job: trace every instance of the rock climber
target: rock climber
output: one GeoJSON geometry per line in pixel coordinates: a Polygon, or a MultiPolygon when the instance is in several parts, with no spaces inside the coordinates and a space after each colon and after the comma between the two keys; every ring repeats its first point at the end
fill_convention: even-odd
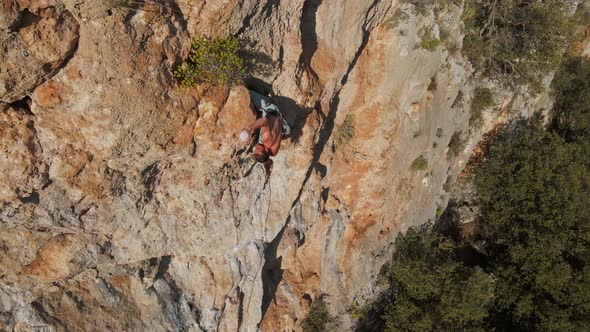
{"type": "Polygon", "coordinates": [[[267,114],[266,117],[261,117],[242,130],[240,137],[242,141],[246,141],[251,134],[257,129],[260,129],[258,142],[254,147],[252,156],[257,162],[262,163],[266,162],[270,156],[274,156],[279,152],[282,135],[280,121],[279,117],[274,114],[267,114]]]}
{"type": "Polygon", "coordinates": [[[240,135],[241,141],[246,141],[255,130],[259,128],[259,136],[258,141],[253,150],[252,158],[261,163],[266,163],[270,156],[276,156],[280,148],[282,138],[289,135],[290,129],[286,122],[279,111],[277,106],[271,103],[269,99],[253,91],[250,91],[252,105],[257,111],[261,112],[262,116],[243,129],[240,135]]]}

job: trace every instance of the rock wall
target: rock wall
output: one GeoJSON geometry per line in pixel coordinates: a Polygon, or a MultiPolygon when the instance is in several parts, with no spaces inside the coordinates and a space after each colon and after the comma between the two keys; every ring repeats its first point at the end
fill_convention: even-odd
{"type": "Polygon", "coordinates": [[[61,330],[296,331],[312,301],[325,293],[343,331],[354,323],[347,311],[353,301],[362,302],[374,294],[380,266],[386,261],[398,232],[434,218],[447,205],[448,191],[482,134],[514,114],[511,108],[531,112],[551,103],[545,93],[536,98],[502,89],[497,84],[474,76],[469,62],[461,55],[461,7],[452,5],[440,13],[417,14],[412,5],[395,0],[338,1],[306,0],[151,1],[21,0],[0,2],[0,55],[0,145],[3,153],[0,159],[0,328],[24,331],[46,326],[61,330]],[[248,157],[248,146],[237,142],[238,131],[254,119],[246,87],[181,89],[170,73],[189,52],[191,36],[235,34],[244,42],[249,74],[245,86],[270,93],[293,127],[293,136],[285,141],[269,176],[248,157]],[[498,90],[496,105],[485,112],[483,129],[469,128],[469,105],[476,83],[498,90]],[[354,137],[346,144],[336,144],[341,124],[354,115],[354,137]],[[435,51],[419,47],[426,30],[444,41],[435,51]],[[467,142],[457,156],[447,148],[455,132],[467,142]],[[410,165],[421,155],[427,160],[427,169],[417,170],[410,165]]]}

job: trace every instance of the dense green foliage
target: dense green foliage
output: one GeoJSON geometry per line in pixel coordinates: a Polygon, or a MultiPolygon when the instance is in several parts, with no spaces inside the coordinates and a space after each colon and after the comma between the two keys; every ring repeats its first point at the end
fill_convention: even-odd
{"type": "Polygon", "coordinates": [[[396,243],[396,250],[388,272],[388,279],[393,290],[392,295],[394,299],[385,309],[386,331],[419,331],[482,330],[484,320],[488,314],[487,308],[492,298],[493,279],[480,269],[467,267],[456,258],[457,242],[429,228],[421,229],[410,229],[405,235],[401,235],[396,243]]]}
{"type": "Polygon", "coordinates": [[[470,112],[469,124],[473,127],[480,127],[482,123],[483,117],[483,113],[482,115],[484,109],[493,105],[493,95],[490,89],[481,87],[477,87],[474,91],[474,98],[473,96],[470,112]]]}
{"type": "Polygon", "coordinates": [[[198,84],[206,84],[220,86],[230,86],[241,81],[245,75],[245,68],[244,61],[238,54],[240,47],[238,40],[234,37],[229,36],[211,39],[213,38],[201,37],[193,41],[189,55],[187,60],[174,71],[174,76],[181,80],[181,87],[192,87],[198,84]]]}
{"type": "Polygon", "coordinates": [[[466,29],[466,35],[464,41],[464,53],[470,58],[474,65],[490,76],[505,78],[509,83],[520,84],[529,84],[535,91],[540,88],[541,78],[559,64],[559,60],[568,40],[573,33],[574,25],[572,20],[564,14],[564,8],[567,4],[567,0],[466,0],[463,18],[466,29]]]}
{"type": "Polygon", "coordinates": [[[590,137],[590,60],[586,58],[568,58],[564,63],[561,70],[557,73],[553,81],[555,104],[556,113],[555,111],[552,121],[552,126],[556,131],[569,140],[581,139],[590,137]]]}
{"type": "Polygon", "coordinates": [[[304,332],[323,332],[328,330],[327,327],[331,324],[335,322],[335,317],[330,314],[327,304],[323,298],[324,297],[320,297],[312,304],[308,313],[302,322],[301,326],[304,332]]]}
{"type": "Polygon", "coordinates": [[[587,59],[568,59],[557,74],[554,83],[556,102],[549,129],[542,128],[537,121],[517,121],[502,129],[489,146],[488,153],[474,174],[481,212],[473,235],[467,239],[444,223],[413,229],[398,238],[391,262],[383,269],[389,288],[378,301],[368,306],[369,313],[363,316],[358,326],[363,330],[412,331],[482,330],[509,331],[586,331],[590,325],[590,152],[587,101],[589,90],[590,66],[587,59]]]}
{"type": "Polygon", "coordinates": [[[521,125],[512,130],[502,131],[491,147],[487,159],[477,173],[475,179],[482,202],[482,218],[479,229],[484,251],[497,279],[495,291],[495,313],[498,321],[505,322],[509,328],[524,330],[543,330],[574,331],[590,324],[590,218],[590,173],[588,165],[584,163],[579,145],[565,143],[564,139],[553,133],[525,125],[521,125]]]}

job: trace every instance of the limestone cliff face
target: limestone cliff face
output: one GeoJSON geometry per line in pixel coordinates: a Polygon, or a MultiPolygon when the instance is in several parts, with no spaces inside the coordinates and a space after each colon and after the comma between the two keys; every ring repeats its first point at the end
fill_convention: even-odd
{"type": "Polygon", "coordinates": [[[122,1],[61,0],[0,2],[0,106],[0,251],[0,328],[24,331],[47,324],[57,330],[296,331],[312,300],[326,293],[343,331],[354,324],[347,311],[352,301],[365,301],[376,291],[376,278],[398,232],[431,219],[447,204],[449,189],[483,133],[513,115],[512,108],[529,113],[551,102],[544,93],[535,98],[505,90],[474,76],[469,62],[461,55],[461,7],[453,6],[438,14],[417,15],[411,5],[394,0],[339,1],[316,0],[122,1]],[[247,88],[180,89],[170,72],[187,55],[192,35],[236,35],[244,41],[250,76],[245,84],[262,92],[269,91],[293,127],[294,136],[284,142],[270,177],[248,157],[247,146],[238,142],[239,131],[253,120],[247,88]],[[488,85],[498,93],[495,107],[485,112],[483,130],[468,128],[469,108],[475,84],[488,85]],[[349,114],[354,115],[354,137],[346,144],[334,145],[340,127],[349,114]],[[444,44],[433,51],[418,47],[426,30],[439,37],[444,32],[444,44]],[[455,132],[467,142],[458,155],[449,152],[448,145],[455,132]],[[413,170],[410,164],[421,155],[429,162],[425,170],[413,170]]]}

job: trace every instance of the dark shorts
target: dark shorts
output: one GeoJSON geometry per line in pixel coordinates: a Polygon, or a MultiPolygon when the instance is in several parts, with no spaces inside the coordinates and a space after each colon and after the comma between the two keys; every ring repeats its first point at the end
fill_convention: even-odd
{"type": "Polygon", "coordinates": [[[279,112],[275,111],[268,111],[266,114],[266,118],[268,118],[272,116],[274,116],[278,118],[281,118],[281,114],[279,112]]]}

